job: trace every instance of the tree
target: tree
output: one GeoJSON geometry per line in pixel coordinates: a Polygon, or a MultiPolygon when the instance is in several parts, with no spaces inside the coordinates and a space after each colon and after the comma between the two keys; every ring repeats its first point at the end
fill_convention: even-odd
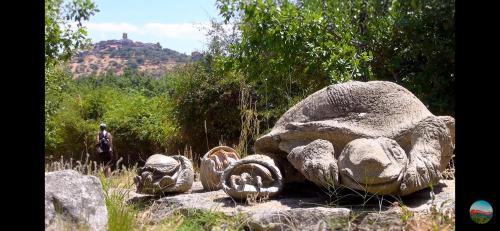
{"type": "Polygon", "coordinates": [[[86,47],[90,42],[86,37],[87,33],[86,29],[83,25],[82,22],[89,19],[89,17],[99,11],[94,3],[90,0],[72,0],[69,2],[65,2],[62,0],[45,0],[45,56],[46,64],[52,64],[70,59],[76,50],[86,47]]]}
{"type": "Polygon", "coordinates": [[[247,82],[252,85],[258,96],[258,107],[260,112],[264,117],[264,122],[271,125],[280,117],[283,112],[308,95],[332,83],[342,82],[353,79],[368,79],[372,76],[368,63],[372,55],[364,49],[359,49],[362,33],[358,33],[358,24],[357,19],[362,1],[300,1],[296,2],[288,1],[265,1],[261,0],[247,1],[221,0],[217,3],[221,14],[227,22],[232,22],[240,33],[240,39],[232,44],[229,54],[224,60],[226,69],[235,69],[240,70],[245,74],[247,82]]]}
{"type": "Polygon", "coordinates": [[[433,113],[440,114],[454,115],[455,103],[455,30],[454,14],[455,0],[442,1],[434,0],[414,0],[412,1],[394,1],[389,12],[391,20],[390,30],[385,30],[385,36],[372,35],[370,47],[374,56],[371,65],[373,72],[377,74],[377,78],[383,78],[401,84],[411,91],[428,106],[433,113]]]}
{"type": "Polygon", "coordinates": [[[432,112],[439,114],[454,114],[454,0],[439,1],[435,0],[310,0],[306,1],[242,0],[217,0],[217,6],[226,23],[234,25],[239,33],[239,39],[231,43],[229,54],[217,59],[223,62],[221,66],[227,70],[237,70],[244,73],[246,82],[252,86],[258,97],[258,110],[265,122],[272,124],[290,107],[308,95],[330,84],[354,80],[364,81],[375,80],[387,80],[395,82],[409,89],[427,105],[432,112]]]}
{"type": "Polygon", "coordinates": [[[87,33],[81,22],[88,19],[92,15],[98,11],[94,3],[89,0],[73,0],[70,2],[63,2],[63,0],[45,0],[45,100],[45,117],[46,121],[45,132],[45,142],[46,150],[54,149],[62,140],[57,131],[61,126],[54,120],[54,116],[61,107],[61,103],[66,97],[71,88],[70,76],[64,69],[61,63],[70,59],[76,50],[84,47],[90,42],[85,37],[87,33]],[[73,29],[74,25],[70,25],[76,21],[76,29],[73,29]]]}
{"type": "Polygon", "coordinates": [[[228,145],[235,144],[238,140],[241,125],[239,105],[239,80],[237,76],[222,76],[212,72],[207,65],[210,62],[198,62],[188,64],[183,67],[173,71],[166,76],[168,82],[169,96],[172,107],[172,113],[179,128],[181,143],[192,146],[196,159],[206,152],[221,141],[228,145]]]}

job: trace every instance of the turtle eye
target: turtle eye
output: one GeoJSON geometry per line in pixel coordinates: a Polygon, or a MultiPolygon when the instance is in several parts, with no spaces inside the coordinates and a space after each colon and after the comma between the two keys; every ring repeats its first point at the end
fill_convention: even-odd
{"type": "Polygon", "coordinates": [[[401,152],[400,154],[399,150],[395,149],[395,146],[392,152],[393,156],[398,159],[401,159],[402,157],[401,152]]]}
{"type": "Polygon", "coordinates": [[[394,146],[391,152],[392,152],[393,155],[395,159],[402,160],[404,160],[406,156],[405,152],[399,148],[395,146],[394,146]]]}
{"type": "Polygon", "coordinates": [[[397,145],[396,145],[393,143],[390,148],[389,151],[393,158],[398,159],[398,160],[403,159],[403,155],[402,154],[398,148],[397,145]]]}

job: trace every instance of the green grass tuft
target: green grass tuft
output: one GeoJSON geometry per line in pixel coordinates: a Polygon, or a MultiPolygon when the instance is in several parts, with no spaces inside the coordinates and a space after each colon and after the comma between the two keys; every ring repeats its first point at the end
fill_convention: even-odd
{"type": "Polygon", "coordinates": [[[111,188],[115,188],[118,182],[111,180],[114,178],[106,178],[102,173],[99,175],[101,180],[105,197],[105,201],[108,212],[108,231],[126,231],[133,230],[136,222],[136,218],[138,211],[132,206],[125,203],[128,191],[125,190],[121,191],[112,191],[111,188]]]}

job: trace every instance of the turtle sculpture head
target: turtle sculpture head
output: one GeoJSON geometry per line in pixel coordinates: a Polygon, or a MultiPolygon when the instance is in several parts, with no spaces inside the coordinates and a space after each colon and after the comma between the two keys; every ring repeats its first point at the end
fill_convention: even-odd
{"type": "MultiPolygon", "coordinates": [[[[274,178],[274,186],[300,179],[299,175],[321,187],[327,187],[340,185],[381,195],[407,195],[437,183],[453,154],[454,144],[455,120],[449,116],[434,116],[419,99],[406,89],[394,83],[383,81],[360,82],[352,81],[326,87],[314,93],[291,108],[281,116],[271,131],[255,141],[255,153],[272,157],[282,178],[274,178]]],[[[244,175],[242,171],[234,172],[238,165],[260,164],[245,159],[253,159],[249,156],[230,165],[223,174],[222,182],[231,182],[233,175],[244,175]]],[[[226,184],[226,191],[232,196],[242,198],[255,193],[254,187],[226,184]]],[[[247,171],[245,175],[254,176],[256,171],[247,171]]]]}
{"type": "Polygon", "coordinates": [[[161,195],[165,193],[184,192],[190,189],[194,180],[194,173],[191,161],[183,156],[178,155],[172,156],[167,156],[160,154],[154,154],[147,159],[144,167],[138,169],[137,173],[138,175],[134,178],[134,182],[137,188],[137,192],[146,194],[161,195]]]}

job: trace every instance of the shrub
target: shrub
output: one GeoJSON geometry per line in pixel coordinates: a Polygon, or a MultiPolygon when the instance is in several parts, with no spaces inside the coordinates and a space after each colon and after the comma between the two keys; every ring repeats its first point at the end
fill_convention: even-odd
{"type": "MultiPolygon", "coordinates": [[[[214,146],[219,144],[219,140],[229,144],[237,143],[241,127],[239,104],[239,97],[240,81],[237,76],[220,76],[207,70],[206,65],[197,63],[195,64],[190,64],[171,73],[167,78],[167,84],[171,101],[173,115],[179,128],[181,143],[183,145],[192,145],[193,151],[199,155],[204,153],[214,146]]],[[[197,155],[194,159],[199,159],[197,155]]]]}

